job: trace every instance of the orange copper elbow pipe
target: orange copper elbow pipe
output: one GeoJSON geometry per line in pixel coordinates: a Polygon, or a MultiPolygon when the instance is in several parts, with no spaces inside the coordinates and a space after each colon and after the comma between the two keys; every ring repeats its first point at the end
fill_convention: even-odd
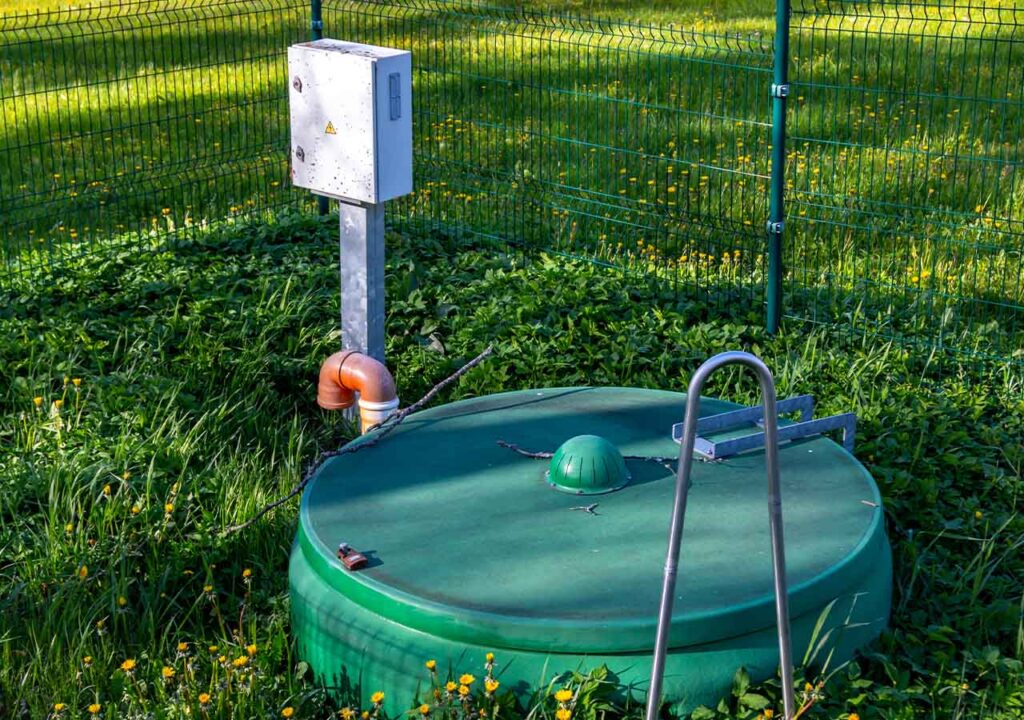
{"type": "Polygon", "coordinates": [[[399,403],[394,379],[384,364],[358,351],[343,350],[328,357],[321,366],[319,377],[317,396],[318,405],[327,410],[338,410],[350,407],[356,403],[356,392],[359,396],[361,427],[363,432],[387,418],[396,411],[399,403]]]}

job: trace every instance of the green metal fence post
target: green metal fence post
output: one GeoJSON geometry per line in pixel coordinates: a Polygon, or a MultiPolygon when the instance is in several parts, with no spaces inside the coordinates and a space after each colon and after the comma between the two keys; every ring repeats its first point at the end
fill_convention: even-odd
{"type": "MultiPolygon", "coordinates": [[[[311,32],[311,40],[317,40],[322,39],[323,35],[322,0],[310,0],[310,4],[311,22],[310,26],[311,32]]],[[[317,196],[318,204],[318,213],[321,215],[327,215],[329,211],[329,198],[322,196],[317,196]]]]}
{"type": "Polygon", "coordinates": [[[789,93],[788,77],[790,0],[776,0],[776,24],[774,46],[772,97],[772,146],[769,218],[767,224],[768,261],[766,330],[773,334],[778,330],[782,312],[782,241],[785,215],[784,210],[786,111],[786,99],[789,93]]]}

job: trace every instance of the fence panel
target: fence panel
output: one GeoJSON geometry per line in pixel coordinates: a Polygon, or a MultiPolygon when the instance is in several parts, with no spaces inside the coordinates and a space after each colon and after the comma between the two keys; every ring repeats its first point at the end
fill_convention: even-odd
{"type": "Polygon", "coordinates": [[[94,243],[118,240],[134,244],[180,232],[197,224],[287,202],[300,196],[287,188],[287,77],[283,59],[287,45],[309,37],[308,4],[289,0],[132,0],[123,2],[0,16],[0,277],[37,270],[63,257],[89,252],[94,243]]]}
{"type": "MultiPolygon", "coordinates": [[[[704,304],[709,316],[743,313],[754,323],[764,318],[773,59],[771,33],[744,35],[582,18],[519,7],[494,7],[472,0],[327,1],[322,5],[325,35],[411,49],[414,55],[416,193],[388,208],[392,227],[492,242],[498,247],[567,253],[657,276],[704,304]]],[[[1024,102],[1024,9],[990,0],[874,1],[792,0],[786,177],[785,306],[789,322],[808,322],[1024,363],[1024,102]]],[[[310,6],[305,0],[127,0],[0,18],[0,281],[88,251],[98,242],[146,243],[255,209],[313,202],[288,184],[286,46],[309,38],[310,6]]]]}
{"type": "Polygon", "coordinates": [[[764,243],[769,165],[771,44],[762,39],[553,15],[521,9],[492,7],[463,0],[401,0],[384,4],[331,0],[324,4],[325,35],[411,49],[414,59],[414,131],[416,194],[389,207],[391,225],[431,227],[520,247],[562,252],[658,274],[702,297],[712,311],[746,305],[756,319],[763,315],[764,243]]]}
{"type": "Polygon", "coordinates": [[[854,3],[837,0],[793,0],[791,78],[787,176],[789,229],[786,264],[789,269],[788,310],[793,317],[827,323],[851,323],[859,330],[929,347],[942,347],[1004,359],[1024,360],[1024,166],[1024,104],[1024,7],[976,0],[854,3]]]}

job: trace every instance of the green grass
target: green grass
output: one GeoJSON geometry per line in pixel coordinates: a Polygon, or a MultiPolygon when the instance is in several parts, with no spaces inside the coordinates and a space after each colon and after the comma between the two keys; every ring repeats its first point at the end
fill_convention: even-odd
{"type": "MultiPolygon", "coordinates": [[[[0,297],[0,652],[0,717],[43,718],[57,702],[67,703],[66,717],[85,716],[88,704],[100,702],[104,717],[276,717],[289,705],[302,718],[325,717],[329,709],[297,662],[288,637],[286,561],[297,509],[283,508],[240,535],[221,537],[219,529],[250,517],[259,506],[289,488],[318,449],[335,447],[352,435],[349,425],[315,407],[313,387],[318,363],[338,345],[334,223],[305,217],[219,223],[192,243],[140,252],[115,248],[70,265],[52,280],[21,279],[0,297]],[[246,670],[224,669],[251,644],[258,646],[246,670]],[[139,664],[130,677],[118,668],[129,657],[139,664]],[[176,670],[174,680],[160,678],[164,665],[176,670]]],[[[683,389],[698,362],[720,350],[742,347],[762,355],[777,373],[780,394],[814,393],[825,411],[854,410],[859,418],[857,453],[882,486],[896,563],[893,627],[865,656],[828,678],[807,718],[920,718],[1017,718],[1024,712],[1022,604],[1024,600],[1024,521],[1019,515],[1024,465],[1024,378],[1010,366],[958,368],[943,355],[923,356],[896,344],[836,344],[832,334],[795,327],[774,339],[763,334],[758,309],[716,298],[734,309],[726,319],[682,298],[662,280],[557,257],[510,255],[436,234],[389,237],[388,352],[403,398],[414,398],[492,341],[497,355],[445,394],[442,400],[518,388],[587,383],[683,389]]],[[[709,393],[749,403],[757,398],[751,381],[736,371],[716,377],[709,393]]],[[[722,717],[755,717],[726,698],[722,717]]],[[[811,666],[801,679],[817,683],[821,670],[811,666]]],[[[543,718],[554,716],[548,701],[534,708],[543,718]]],[[[616,702],[597,692],[589,707],[616,702]]],[[[777,699],[771,685],[756,690],[777,699]]]]}
{"type": "MultiPolygon", "coordinates": [[[[1015,718],[1024,716],[1024,524],[1020,517],[1024,429],[1021,135],[1020,70],[1024,51],[1007,26],[953,20],[967,10],[937,9],[928,22],[906,5],[872,4],[890,20],[794,15],[786,304],[793,318],[776,339],[762,333],[772,7],[767,2],[595,1],[524,4],[529,9],[616,18],[615,24],[506,14],[461,4],[447,15],[428,3],[327,3],[327,33],[411,47],[417,62],[417,192],[392,208],[399,234],[389,238],[389,354],[404,398],[414,398],[493,340],[498,354],[443,399],[532,386],[593,383],[682,389],[699,361],[719,350],[745,347],[766,357],[785,393],[813,392],[829,411],[855,410],[860,420],[858,454],[882,485],[897,564],[893,628],[866,657],[830,676],[809,718],[1015,718]],[[944,347],[1015,363],[955,363],[944,347]]],[[[61,701],[72,718],[99,701],[104,717],[276,717],[289,705],[303,718],[329,711],[289,645],[285,570],[295,508],[284,509],[237,537],[218,534],[291,486],[315,452],[351,438],[351,427],[314,407],[311,388],[318,363],[338,345],[334,230],[329,223],[257,211],[305,200],[287,188],[284,46],[308,36],[305,2],[206,3],[166,0],[101,12],[86,4],[0,0],[0,14],[61,10],[40,20],[0,19],[0,523],[0,717],[43,718],[61,701]],[[226,682],[225,666],[257,645],[248,670],[226,682]],[[129,657],[139,662],[131,677],[117,669],[129,657]]],[[[577,717],[627,713],[592,683],[577,717]]],[[[754,401],[753,386],[738,374],[725,374],[709,390],[734,400],[754,401]]],[[[733,697],[723,704],[725,715],[755,717],[733,697]]],[[[534,705],[534,717],[553,718],[551,700],[534,705]]],[[[1014,16],[990,3],[989,20],[1014,16]]]]}
{"type": "MultiPolygon", "coordinates": [[[[363,3],[337,0],[324,8],[326,33],[409,48],[416,59],[416,193],[399,206],[402,215],[475,235],[632,265],[639,247],[645,263],[693,296],[722,276],[717,261],[729,252],[728,276],[746,284],[750,303],[763,301],[763,254],[769,170],[772,3],[738,0],[713,4],[661,0],[638,7],[616,0],[522,4],[519,15],[466,2],[363,3]],[[611,18],[600,23],[556,13],[611,18]]],[[[1015,9],[997,4],[924,9],[894,2],[824,13],[803,0],[794,3],[787,177],[786,308],[792,317],[842,325],[855,315],[857,331],[1020,362],[1024,336],[1024,276],[1021,272],[1024,194],[1018,167],[1024,148],[1019,68],[1024,66],[1024,47],[1012,32],[1015,9]]],[[[284,0],[253,3],[162,0],[102,9],[90,3],[37,19],[6,19],[0,53],[0,192],[0,251],[8,265],[24,273],[128,231],[160,235],[259,207],[293,204],[301,196],[288,190],[285,45],[308,38],[306,3],[284,0]]],[[[8,0],[0,11],[25,11],[24,4],[8,0]]]]}

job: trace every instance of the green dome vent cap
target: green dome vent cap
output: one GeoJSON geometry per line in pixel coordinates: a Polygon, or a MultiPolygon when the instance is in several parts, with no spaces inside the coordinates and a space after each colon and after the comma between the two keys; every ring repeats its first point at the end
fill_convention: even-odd
{"type": "Polygon", "coordinates": [[[547,482],[557,490],[571,494],[590,495],[607,493],[620,489],[629,483],[630,479],[623,456],[613,444],[604,438],[596,435],[578,435],[564,442],[553,455],[546,476],[547,482]]]}

